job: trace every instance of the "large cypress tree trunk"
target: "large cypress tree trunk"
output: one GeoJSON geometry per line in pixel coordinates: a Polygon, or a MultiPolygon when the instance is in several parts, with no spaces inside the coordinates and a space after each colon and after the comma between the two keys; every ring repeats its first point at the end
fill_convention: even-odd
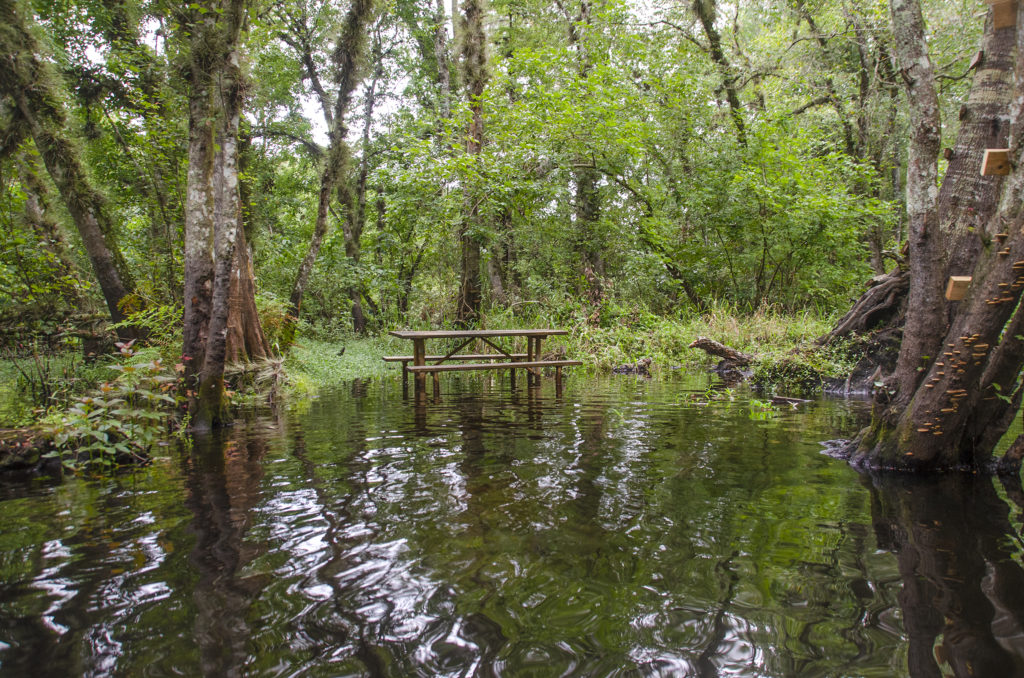
{"type": "Polygon", "coordinates": [[[272,353],[269,343],[263,331],[255,301],[255,284],[253,267],[244,229],[240,225],[237,230],[237,238],[235,244],[229,291],[229,311],[227,323],[226,360],[230,363],[259,360],[270,357],[272,353]]]}
{"type": "Polygon", "coordinates": [[[299,268],[290,296],[289,313],[293,320],[299,317],[303,296],[328,228],[328,218],[330,202],[340,183],[345,180],[351,151],[346,140],[348,128],[345,118],[350,105],[353,93],[359,81],[359,67],[366,41],[367,25],[373,12],[374,0],[353,0],[346,17],[342,33],[334,54],[334,62],[338,79],[338,92],[332,116],[327,117],[333,121],[330,132],[330,144],[321,177],[316,222],[308,250],[299,268]]]}
{"type": "Polygon", "coordinates": [[[116,244],[115,232],[106,209],[105,202],[89,176],[79,150],[67,133],[67,121],[58,77],[51,65],[39,57],[45,52],[29,30],[24,8],[13,0],[0,0],[0,92],[11,98],[15,104],[17,115],[21,117],[42,157],[45,165],[63,199],[80,235],[113,321],[119,322],[126,318],[120,303],[134,290],[134,282],[116,244]]]}
{"type": "MultiPolygon", "coordinates": [[[[943,264],[948,275],[969,275],[983,245],[984,226],[997,210],[1003,180],[1001,176],[982,176],[979,170],[985,148],[1005,148],[1009,132],[1010,106],[1014,91],[1013,78],[1016,35],[1014,30],[986,31],[981,46],[983,57],[977,66],[968,99],[960,111],[960,127],[939,194],[936,209],[944,246],[941,255],[947,259],[943,264]]],[[[828,341],[846,336],[852,332],[867,333],[877,328],[901,327],[905,317],[910,271],[907,266],[902,266],[877,279],[823,341],[828,341]]],[[[946,305],[951,312],[956,306],[946,305]]]]}
{"type": "Polygon", "coordinates": [[[230,363],[259,360],[270,357],[273,352],[263,330],[256,304],[256,294],[255,279],[247,233],[251,232],[249,220],[252,213],[251,184],[244,179],[247,169],[251,146],[249,134],[242,132],[239,137],[238,164],[240,173],[239,190],[240,209],[236,243],[233,259],[229,297],[229,311],[227,333],[226,360],[230,363]]]}
{"type": "Polygon", "coordinates": [[[188,182],[185,215],[185,308],[183,353],[186,365],[185,376],[193,427],[202,431],[226,422],[223,375],[225,362],[231,274],[239,222],[238,127],[243,97],[239,42],[245,18],[245,0],[214,1],[203,7],[190,6],[182,29],[190,39],[189,85],[190,117],[188,182]]]}
{"type": "MultiPolygon", "coordinates": [[[[1008,427],[1020,404],[1022,387],[1019,377],[1024,361],[1024,314],[1017,308],[1024,285],[1024,237],[1021,204],[1024,193],[1024,171],[1015,170],[1006,181],[979,173],[984,145],[1001,143],[1009,130],[1009,155],[1013,167],[1021,168],[1024,125],[1024,76],[1018,43],[1016,64],[1012,55],[1022,33],[1011,26],[994,31],[990,19],[985,40],[985,62],[975,77],[970,98],[964,109],[965,125],[938,198],[919,195],[911,200],[911,190],[927,193],[927,157],[912,166],[907,189],[911,220],[909,274],[912,288],[900,360],[888,390],[877,399],[872,424],[849,449],[855,465],[906,470],[981,469],[989,467],[995,446],[1008,427]],[[968,273],[974,276],[967,299],[946,304],[940,296],[948,272],[968,273]]],[[[923,28],[912,14],[917,2],[893,2],[893,16],[899,38],[923,45],[923,28]]],[[[926,76],[916,69],[926,61],[920,53],[907,52],[907,42],[899,46],[901,63],[910,58],[913,67],[904,67],[904,77],[915,83],[926,76]]],[[[913,134],[925,137],[932,133],[918,126],[931,124],[915,115],[913,134]]],[[[1011,466],[1020,461],[1012,455],[1005,462],[1011,466]]]]}

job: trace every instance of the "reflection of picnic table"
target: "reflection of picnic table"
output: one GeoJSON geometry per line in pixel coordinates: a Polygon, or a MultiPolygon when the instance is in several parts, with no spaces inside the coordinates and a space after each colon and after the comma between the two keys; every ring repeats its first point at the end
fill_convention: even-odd
{"type": "Polygon", "coordinates": [[[509,369],[514,381],[515,369],[526,369],[530,378],[539,378],[542,368],[553,366],[556,370],[556,381],[560,386],[562,374],[561,367],[583,364],[577,360],[541,360],[541,348],[543,340],[549,336],[567,334],[566,330],[544,329],[516,329],[518,330],[392,331],[390,335],[413,341],[413,355],[385,356],[384,361],[403,363],[403,384],[407,383],[409,372],[415,375],[417,392],[424,390],[426,374],[431,372],[437,391],[439,372],[509,369]],[[463,340],[452,350],[445,354],[427,355],[426,350],[427,340],[453,340],[463,340]],[[460,353],[476,340],[485,344],[494,352],[478,353],[460,353]],[[527,341],[526,353],[515,352],[511,346],[506,350],[503,340],[512,345],[517,337],[525,337],[527,341]]]}

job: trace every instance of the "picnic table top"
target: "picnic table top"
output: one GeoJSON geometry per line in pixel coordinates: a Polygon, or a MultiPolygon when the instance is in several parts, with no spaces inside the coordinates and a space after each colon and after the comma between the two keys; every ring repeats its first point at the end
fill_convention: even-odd
{"type": "Polygon", "coordinates": [[[393,336],[405,339],[463,338],[504,337],[516,337],[520,336],[533,337],[542,337],[567,334],[568,330],[548,329],[510,329],[506,330],[435,330],[427,331],[399,330],[388,332],[393,336]]]}

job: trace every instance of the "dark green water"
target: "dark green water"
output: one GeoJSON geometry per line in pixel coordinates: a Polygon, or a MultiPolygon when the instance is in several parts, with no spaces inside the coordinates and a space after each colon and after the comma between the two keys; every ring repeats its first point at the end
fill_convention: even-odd
{"type": "Polygon", "coordinates": [[[852,434],[865,416],[865,403],[824,400],[765,413],[743,393],[704,405],[692,400],[708,384],[704,376],[659,382],[576,377],[559,397],[551,384],[514,393],[479,379],[447,380],[441,399],[418,406],[403,398],[399,384],[361,384],[277,415],[256,413],[219,437],[198,440],[190,452],[170,448],[151,467],[128,477],[0,489],[0,675],[493,676],[1007,676],[1019,673],[1024,649],[1020,483],[1007,489],[989,478],[870,480],[821,453],[820,441],[852,434]]]}

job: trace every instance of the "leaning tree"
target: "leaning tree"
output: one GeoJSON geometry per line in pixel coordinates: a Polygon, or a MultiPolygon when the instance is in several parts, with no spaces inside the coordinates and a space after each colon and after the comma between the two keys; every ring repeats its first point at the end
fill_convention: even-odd
{"type": "MultiPolygon", "coordinates": [[[[919,0],[891,0],[895,53],[909,103],[910,123],[907,176],[908,239],[904,264],[869,290],[840,324],[840,330],[865,329],[896,308],[897,301],[904,298],[900,352],[894,371],[877,391],[872,421],[846,449],[854,466],[918,471],[989,468],[993,463],[993,453],[1020,407],[1024,383],[1020,378],[1024,359],[1024,312],[1020,305],[1024,281],[1024,157],[1024,51],[1019,43],[1024,34],[1015,27],[1024,21],[1012,0],[996,6],[988,13],[982,45],[973,62],[975,70],[970,93],[959,114],[962,122],[955,146],[944,153],[950,162],[941,184],[937,186],[940,123],[935,74],[929,56],[919,0]],[[971,279],[965,298],[958,300],[946,291],[952,275],[971,279]]],[[[1016,470],[1024,453],[1024,436],[1019,436],[997,467],[1016,470]]]]}
{"type": "Polygon", "coordinates": [[[77,228],[113,321],[119,322],[125,319],[122,303],[134,290],[135,284],[117,244],[114,223],[107,204],[88,171],[82,152],[71,133],[60,78],[44,47],[35,36],[31,8],[17,0],[0,0],[0,100],[4,105],[2,132],[4,147],[15,148],[26,136],[32,139],[77,228]]]}

